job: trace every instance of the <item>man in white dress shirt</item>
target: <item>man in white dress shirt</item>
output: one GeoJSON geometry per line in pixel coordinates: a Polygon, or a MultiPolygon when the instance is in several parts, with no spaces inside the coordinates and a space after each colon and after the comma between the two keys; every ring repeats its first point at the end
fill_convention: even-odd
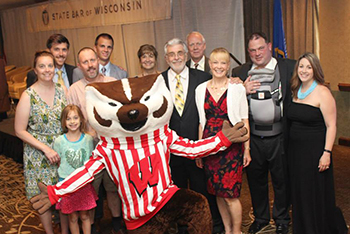
{"type": "Polygon", "coordinates": [[[190,58],[186,63],[187,66],[191,68],[196,69],[207,72],[211,71],[210,70],[210,69],[208,61],[209,60],[205,55],[206,44],[205,39],[201,33],[194,31],[187,35],[187,44],[189,52],[190,58]]]}
{"type": "MultiPolygon", "coordinates": [[[[169,126],[172,130],[176,131],[179,136],[194,140],[198,140],[198,134],[199,118],[197,108],[195,102],[195,90],[197,86],[211,78],[211,75],[198,69],[193,69],[186,66],[187,55],[188,49],[185,43],[181,40],[177,38],[173,38],[167,42],[164,48],[166,62],[170,68],[161,74],[165,80],[166,84],[172,95],[174,104],[175,104],[175,97],[177,94],[176,88],[177,84],[177,76],[180,79],[182,88],[183,96],[182,98],[184,103],[183,109],[179,111],[175,106],[170,121],[169,126]]],[[[176,156],[171,154],[170,164],[172,177],[174,184],[181,188],[188,188],[204,195],[208,200],[211,211],[213,222],[213,232],[214,234],[223,232],[223,225],[217,206],[215,196],[208,194],[206,187],[206,182],[204,170],[196,166],[196,164],[194,160],[176,156]]]]}

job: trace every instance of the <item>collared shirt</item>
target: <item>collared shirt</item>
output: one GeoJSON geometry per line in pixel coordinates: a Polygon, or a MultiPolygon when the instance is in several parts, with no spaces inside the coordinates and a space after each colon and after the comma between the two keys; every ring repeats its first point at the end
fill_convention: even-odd
{"type": "MultiPolygon", "coordinates": [[[[187,93],[188,89],[189,79],[189,69],[186,65],[185,67],[181,73],[179,74],[181,78],[180,79],[183,87],[184,97],[184,102],[186,102],[187,93]]],[[[176,76],[177,74],[171,69],[169,69],[168,72],[168,78],[171,95],[172,95],[173,103],[175,103],[175,90],[177,82],[176,76]]]]}
{"type": "MultiPolygon", "coordinates": [[[[197,69],[203,71],[205,71],[205,56],[203,55],[202,59],[198,62],[198,66],[197,69]]],[[[191,58],[190,67],[191,68],[195,69],[195,63],[191,58]]]]}
{"type": "MultiPolygon", "coordinates": [[[[270,69],[272,70],[275,70],[277,64],[277,60],[276,59],[272,57],[268,64],[264,67],[270,69]]],[[[252,70],[256,68],[257,66],[257,65],[253,63],[253,64],[250,70],[252,70]]]]}
{"type": "Polygon", "coordinates": [[[99,66],[99,70],[101,74],[103,74],[102,69],[104,67],[106,68],[105,75],[106,76],[110,76],[110,66],[111,62],[109,61],[105,66],[101,65],[100,63],[99,66]]]}
{"type": "MultiPolygon", "coordinates": [[[[67,96],[67,100],[68,104],[74,104],[78,106],[81,110],[86,121],[87,119],[88,121],[86,110],[86,109],[85,88],[88,84],[98,82],[106,82],[115,81],[115,78],[111,77],[104,76],[100,73],[99,75],[94,81],[90,81],[84,78],[74,83],[69,90],[67,96]]],[[[96,133],[95,132],[92,128],[87,121],[87,133],[88,133],[94,137],[96,137],[96,133]]]]}
{"type": "Polygon", "coordinates": [[[57,83],[58,81],[58,76],[57,71],[60,70],[62,71],[62,77],[65,85],[68,90],[70,86],[66,70],[64,64],[61,69],[55,68],[55,74],[53,80],[53,82],[57,83]]]}

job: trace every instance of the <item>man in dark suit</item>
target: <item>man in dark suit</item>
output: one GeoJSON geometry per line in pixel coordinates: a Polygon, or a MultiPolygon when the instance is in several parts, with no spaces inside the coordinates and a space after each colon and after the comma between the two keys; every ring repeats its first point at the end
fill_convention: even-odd
{"type": "Polygon", "coordinates": [[[248,50],[251,61],[233,69],[232,76],[236,76],[243,80],[250,103],[249,117],[251,134],[250,143],[252,161],[247,168],[247,173],[255,219],[249,229],[249,233],[256,233],[269,224],[270,218],[270,212],[268,188],[268,172],[270,171],[274,193],[273,219],[276,221],[276,234],[284,234],[288,233],[290,219],[289,215],[288,176],[286,161],[287,161],[285,152],[288,141],[288,131],[286,115],[289,104],[291,100],[290,79],[292,75],[295,64],[295,60],[275,58],[272,57],[272,48],[271,44],[264,33],[258,32],[251,35],[248,41],[248,50]],[[260,89],[261,84],[257,80],[252,81],[250,76],[248,76],[248,72],[255,69],[268,69],[274,73],[274,79],[280,78],[278,87],[279,99],[277,104],[281,109],[281,115],[278,120],[270,124],[261,124],[257,118],[255,110],[256,105],[251,105],[252,99],[255,95],[264,100],[264,96],[260,89]]]}
{"type": "MultiPolygon", "coordinates": [[[[169,124],[170,128],[176,131],[178,135],[193,140],[198,140],[198,134],[199,118],[195,101],[195,90],[198,85],[210,79],[211,78],[210,74],[202,71],[189,68],[186,65],[187,56],[188,50],[186,45],[182,40],[175,38],[167,42],[164,48],[165,52],[165,58],[170,68],[161,74],[164,78],[167,86],[172,94],[174,104],[178,75],[183,88],[183,98],[184,103],[183,110],[179,111],[174,105],[173,113],[169,124]]],[[[170,166],[173,180],[176,185],[181,188],[189,188],[206,196],[209,202],[212,214],[213,215],[214,233],[220,233],[223,231],[222,222],[214,198],[214,205],[211,201],[213,200],[207,192],[205,175],[203,170],[197,167],[195,161],[182,157],[171,155],[170,166]],[[217,225],[219,230],[215,230],[217,225]]]]}
{"type": "MultiPolygon", "coordinates": [[[[110,62],[110,57],[113,51],[114,43],[113,37],[109,34],[105,33],[101,33],[96,37],[95,42],[94,50],[95,50],[98,56],[99,60],[99,72],[105,76],[113,77],[117,79],[118,80],[128,77],[128,75],[126,71],[122,69],[118,66],[110,62]]],[[[73,82],[75,82],[83,78],[84,76],[80,69],[76,68],[73,73],[73,82]]]]}
{"type": "Polygon", "coordinates": [[[205,55],[204,53],[206,48],[206,44],[205,39],[201,33],[194,31],[187,35],[187,44],[189,51],[190,57],[191,57],[186,63],[187,66],[191,68],[196,69],[207,72],[210,72],[209,61],[209,60],[205,55]]]}
{"type": "MultiPolygon", "coordinates": [[[[69,48],[70,44],[67,38],[61,34],[54,34],[49,37],[46,45],[47,49],[53,54],[55,61],[56,68],[55,69],[55,74],[53,80],[56,84],[58,82],[65,86],[68,90],[73,81],[73,71],[75,67],[65,63],[69,52],[69,48]],[[60,73],[60,78],[59,76],[60,73]]],[[[30,87],[37,79],[35,72],[33,70],[27,73],[27,87],[30,87]]]]}

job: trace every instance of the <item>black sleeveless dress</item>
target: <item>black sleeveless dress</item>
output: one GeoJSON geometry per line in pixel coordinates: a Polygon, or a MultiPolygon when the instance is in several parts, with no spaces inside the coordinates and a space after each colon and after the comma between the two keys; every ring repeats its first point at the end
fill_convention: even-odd
{"type": "Polygon", "coordinates": [[[289,143],[288,152],[290,171],[292,197],[293,219],[293,234],[335,234],[339,233],[343,234],[347,233],[347,228],[341,210],[335,206],[335,198],[333,174],[333,166],[332,161],[328,170],[320,173],[318,168],[319,160],[323,153],[325,144],[326,126],[320,109],[310,105],[293,102],[289,108],[288,113],[288,119],[291,124],[289,136],[289,143]]]}

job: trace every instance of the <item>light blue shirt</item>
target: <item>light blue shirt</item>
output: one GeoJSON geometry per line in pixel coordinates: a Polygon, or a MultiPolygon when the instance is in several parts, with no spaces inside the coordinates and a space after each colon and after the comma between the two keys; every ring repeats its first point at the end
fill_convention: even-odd
{"type": "Polygon", "coordinates": [[[94,148],[93,145],[93,137],[88,134],[82,133],[80,138],[78,141],[72,142],[67,139],[66,134],[61,135],[55,140],[53,148],[59,155],[61,159],[59,168],[58,169],[58,173],[60,178],[65,178],[69,176],[74,170],[84,165],[85,162],[89,159],[94,148]]]}
{"type": "Polygon", "coordinates": [[[100,64],[99,65],[99,69],[100,73],[106,75],[104,76],[110,76],[110,63],[111,65],[110,61],[104,66],[100,64]],[[102,72],[102,68],[105,67],[106,69],[105,74],[102,72]]]}

